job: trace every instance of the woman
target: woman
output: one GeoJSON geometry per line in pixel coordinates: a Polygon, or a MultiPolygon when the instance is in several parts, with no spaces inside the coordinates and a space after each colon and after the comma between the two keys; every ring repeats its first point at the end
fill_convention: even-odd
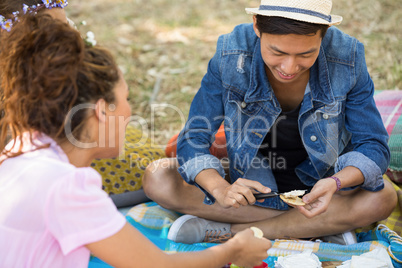
{"type": "Polygon", "coordinates": [[[226,243],[201,252],[167,255],[161,251],[126,221],[124,217],[119,213],[106,193],[101,190],[101,176],[89,167],[92,159],[117,156],[123,143],[125,124],[131,115],[128,100],[128,87],[109,52],[101,48],[86,46],[79,33],[62,21],[53,19],[45,14],[39,13],[35,16],[21,17],[9,32],[2,32],[0,43],[1,102],[0,109],[5,112],[0,120],[0,197],[2,208],[0,214],[0,267],[88,267],[90,252],[115,267],[220,267],[229,262],[244,266],[258,265],[266,257],[270,242],[265,239],[254,238],[250,229],[240,233],[226,243]]]}

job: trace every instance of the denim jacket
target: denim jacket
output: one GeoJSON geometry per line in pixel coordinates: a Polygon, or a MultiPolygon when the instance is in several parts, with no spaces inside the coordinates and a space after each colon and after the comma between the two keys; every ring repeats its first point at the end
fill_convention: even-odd
{"type": "MultiPolygon", "coordinates": [[[[382,176],[389,164],[390,152],[387,144],[388,136],[373,98],[374,86],[366,67],[363,44],[332,26],[328,30],[322,41],[319,56],[310,70],[310,77],[301,106],[298,120],[301,139],[309,157],[297,167],[295,172],[304,184],[312,186],[320,179],[330,176],[348,166],[354,166],[364,174],[364,183],[359,187],[371,191],[378,191],[384,187],[382,176]]],[[[201,86],[192,102],[188,119],[178,138],[177,155],[180,166],[178,170],[185,181],[200,188],[206,194],[205,203],[212,204],[215,198],[195,183],[195,177],[204,169],[215,169],[224,177],[224,170],[219,160],[210,154],[209,149],[214,140],[214,135],[222,123],[224,123],[230,169],[230,177],[232,181],[242,177],[248,169],[267,133],[281,112],[281,107],[275,96],[266,74],[260,48],[260,42],[253,29],[252,24],[243,24],[236,27],[232,33],[221,36],[218,40],[216,53],[209,63],[207,72],[202,81],[201,86]]]]}

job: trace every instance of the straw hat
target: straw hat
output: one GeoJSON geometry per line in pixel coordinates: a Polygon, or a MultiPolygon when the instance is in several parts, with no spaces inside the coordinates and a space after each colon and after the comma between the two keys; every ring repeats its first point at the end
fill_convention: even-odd
{"type": "Polygon", "coordinates": [[[332,0],[261,0],[261,4],[259,8],[246,8],[246,12],[249,14],[258,15],[256,14],[267,16],[277,16],[312,23],[330,25],[336,25],[340,24],[343,18],[337,15],[332,15],[330,14],[332,6],[332,0]]]}

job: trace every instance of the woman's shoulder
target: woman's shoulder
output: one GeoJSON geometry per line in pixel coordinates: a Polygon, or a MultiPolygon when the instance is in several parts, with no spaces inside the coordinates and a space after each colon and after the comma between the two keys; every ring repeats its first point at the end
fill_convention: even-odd
{"type": "Polygon", "coordinates": [[[49,188],[56,184],[63,184],[66,188],[68,184],[77,184],[83,186],[83,183],[90,184],[94,184],[100,188],[102,181],[100,174],[91,167],[86,167],[78,168],[68,162],[68,159],[58,158],[51,148],[50,148],[25,153],[19,156],[7,159],[0,166],[0,172],[3,178],[14,178],[21,183],[33,183],[39,185],[48,186],[45,188],[49,188]]]}
{"type": "Polygon", "coordinates": [[[62,189],[65,188],[80,188],[84,190],[92,188],[101,190],[102,184],[102,177],[97,171],[90,167],[76,167],[70,164],[62,163],[59,162],[57,166],[56,162],[54,168],[48,168],[47,175],[54,177],[54,180],[61,186],[57,186],[62,189]],[[60,172],[56,171],[59,167],[60,172]]]}
{"type": "Polygon", "coordinates": [[[102,189],[102,179],[100,175],[93,169],[89,167],[85,167],[81,168],[77,168],[73,169],[68,172],[57,178],[53,184],[49,189],[48,196],[48,202],[57,203],[61,206],[69,204],[77,204],[82,202],[86,203],[92,200],[100,200],[108,198],[107,194],[102,189]]]}

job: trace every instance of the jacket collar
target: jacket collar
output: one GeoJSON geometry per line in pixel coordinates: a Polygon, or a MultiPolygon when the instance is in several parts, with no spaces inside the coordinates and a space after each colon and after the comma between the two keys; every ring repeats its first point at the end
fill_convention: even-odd
{"type": "Polygon", "coordinates": [[[322,46],[321,46],[319,55],[316,61],[310,70],[310,77],[309,81],[311,90],[312,101],[316,101],[325,104],[332,104],[335,100],[333,93],[332,87],[331,86],[329,72],[327,62],[324,51],[322,46]]]}
{"type": "Polygon", "coordinates": [[[250,77],[251,76],[249,89],[246,93],[245,98],[245,103],[251,102],[268,101],[272,100],[274,94],[271,86],[268,80],[265,70],[265,64],[262,58],[261,52],[260,41],[259,37],[255,46],[253,55],[251,72],[250,77]]]}

